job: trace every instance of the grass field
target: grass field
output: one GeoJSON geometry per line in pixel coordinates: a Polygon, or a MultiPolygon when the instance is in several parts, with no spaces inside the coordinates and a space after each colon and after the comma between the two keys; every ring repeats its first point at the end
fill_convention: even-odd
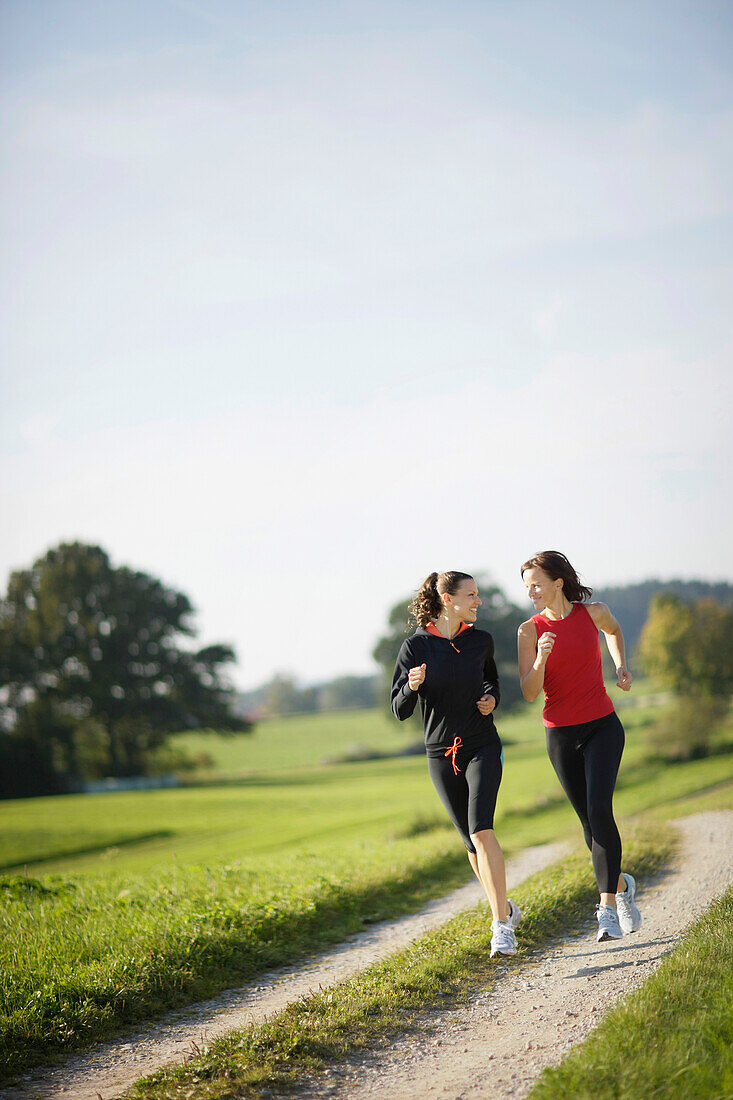
{"type": "MultiPolygon", "coordinates": [[[[56,797],[0,802],[0,870],[33,874],[58,874],[116,880],[131,875],[174,876],[187,867],[237,862],[242,874],[262,875],[262,858],[325,856],[338,847],[388,841],[410,834],[431,823],[445,826],[444,812],[427,777],[424,757],[400,757],[327,766],[317,763],[325,754],[342,755],[357,743],[392,751],[405,744],[404,729],[379,712],[364,711],[322,716],[308,716],[265,723],[252,736],[235,738],[218,735],[181,735],[192,748],[202,747],[215,758],[217,779],[206,774],[198,784],[167,790],[56,797]],[[228,767],[233,778],[221,778],[228,767]]],[[[563,826],[575,823],[545,755],[543,730],[535,713],[506,717],[500,726],[508,741],[496,828],[509,848],[552,839],[563,826]]],[[[652,712],[641,707],[624,712],[628,740],[619,787],[620,812],[634,810],[639,787],[648,788],[650,778],[664,769],[643,763],[644,748],[640,735],[652,712]]],[[[699,761],[680,772],[669,772],[669,798],[716,780],[720,758],[699,761]]]]}
{"type": "Polygon", "coordinates": [[[398,723],[384,710],[355,710],[269,719],[256,725],[251,733],[243,736],[217,735],[194,733],[179,734],[172,743],[193,757],[206,756],[211,757],[212,765],[199,769],[200,774],[223,775],[231,778],[295,768],[318,766],[335,757],[344,756],[362,748],[368,748],[376,752],[393,753],[423,739],[420,728],[414,722],[398,723]]]}
{"type": "MultiPolygon", "coordinates": [[[[325,756],[341,756],[357,743],[390,752],[415,736],[377,712],[350,712],[344,715],[311,716],[266,723],[249,738],[198,737],[220,776],[229,769],[235,777],[176,789],[0,802],[3,867],[0,956],[0,1040],[5,1074],[46,1057],[51,1051],[81,1044],[135,1021],[234,984],[273,964],[295,959],[376,919],[410,910],[469,878],[468,863],[427,778],[424,757],[402,757],[328,766],[317,763],[325,756]]],[[[496,832],[507,852],[569,834],[577,838],[578,826],[547,762],[539,714],[526,712],[500,722],[507,744],[496,832]]],[[[654,712],[642,706],[624,710],[628,741],[616,802],[621,818],[649,809],[661,815],[682,811],[704,792],[707,803],[730,804],[733,756],[719,756],[669,768],[645,760],[641,733],[654,712]]]]}

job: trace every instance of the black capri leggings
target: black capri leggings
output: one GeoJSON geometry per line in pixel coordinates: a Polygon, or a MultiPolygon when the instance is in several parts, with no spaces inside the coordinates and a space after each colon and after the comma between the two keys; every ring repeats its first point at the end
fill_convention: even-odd
{"type": "Polygon", "coordinates": [[[624,729],[616,713],[612,713],[591,722],[559,727],[546,727],[547,749],[552,764],[561,784],[582,824],[586,843],[592,854],[592,860],[599,893],[617,893],[621,864],[621,842],[612,807],[613,793],[625,742],[624,729]]]}
{"type": "Polygon", "coordinates": [[[467,850],[475,854],[476,850],[470,835],[486,829],[493,829],[494,812],[502,774],[502,763],[503,757],[501,745],[498,735],[477,749],[456,751],[456,764],[460,771],[455,773],[451,757],[428,757],[429,774],[453,824],[460,834],[467,850]]]}

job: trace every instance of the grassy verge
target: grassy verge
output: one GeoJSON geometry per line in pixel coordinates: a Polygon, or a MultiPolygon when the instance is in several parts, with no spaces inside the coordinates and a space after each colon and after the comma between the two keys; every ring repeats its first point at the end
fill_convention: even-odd
{"type": "Polygon", "coordinates": [[[611,1012],[588,1040],[573,1051],[559,1067],[545,1071],[530,1095],[531,1100],[564,1100],[568,1097],[592,1096],[601,1100],[723,1100],[733,1096],[733,889],[716,901],[642,988],[611,1012]]]}
{"type": "MultiPolygon", "coordinates": [[[[484,905],[462,914],[384,962],[343,983],[301,999],[264,1024],[227,1036],[184,1067],[168,1069],[138,1083],[130,1095],[138,1100],[216,1100],[228,1097],[258,1097],[275,1088],[288,1089],[296,1086],[298,1079],[359,1049],[380,1047],[396,1035],[418,1029],[429,1010],[446,1009],[467,1002],[478,990],[490,988],[497,961],[489,959],[490,925],[484,905]]],[[[513,893],[524,911],[517,963],[558,935],[587,919],[596,899],[586,855],[578,855],[559,866],[534,876],[513,893]]],[[[627,838],[628,862],[646,881],[669,861],[674,843],[667,827],[646,825],[643,836],[627,838]]]]}
{"type": "Polygon", "coordinates": [[[211,995],[271,967],[296,960],[325,945],[338,942],[370,922],[417,909],[433,897],[466,881],[467,862],[448,830],[436,830],[419,839],[396,841],[355,867],[346,854],[326,866],[317,862],[288,886],[283,880],[254,889],[232,866],[193,870],[152,887],[147,882],[122,888],[47,876],[43,881],[20,876],[0,878],[0,926],[26,929],[26,935],[2,935],[7,964],[0,977],[0,1078],[48,1059],[53,1052],[77,1047],[119,1031],[120,1027],[211,995]]]}

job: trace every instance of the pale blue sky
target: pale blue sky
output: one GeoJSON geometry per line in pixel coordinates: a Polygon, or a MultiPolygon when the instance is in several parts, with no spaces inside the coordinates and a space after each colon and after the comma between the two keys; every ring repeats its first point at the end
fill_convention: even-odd
{"type": "Polygon", "coordinates": [[[522,602],[518,563],[540,547],[562,548],[594,585],[676,575],[731,579],[731,242],[733,105],[731,9],[727,3],[345,3],[4,1],[0,6],[2,49],[3,390],[1,430],[3,537],[0,576],[29,563],[61,539],[83,538],[187,591],[197,607],[202,641],[230,640],[240,655],[235,681],[247,687],[282,669],[310,679],[372,668],[369,655],[391,605],[435,567],[489,571],[512,599],[522,602]]]}

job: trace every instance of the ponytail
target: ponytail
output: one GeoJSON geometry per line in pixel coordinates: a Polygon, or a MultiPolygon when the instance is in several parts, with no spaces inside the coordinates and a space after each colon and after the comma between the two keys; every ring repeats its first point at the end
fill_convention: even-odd
{"type": "Polygon", "coordinates": [[[410,615],[419,627],[425,628],[429,622],[437,620],[444,609],[441,596],[446,593],[454,595],[461,583],[465,580],[473,580],[472,575],[452,570],[444,573],[431,572],[423,581],[410,607],[410,615]]]}

